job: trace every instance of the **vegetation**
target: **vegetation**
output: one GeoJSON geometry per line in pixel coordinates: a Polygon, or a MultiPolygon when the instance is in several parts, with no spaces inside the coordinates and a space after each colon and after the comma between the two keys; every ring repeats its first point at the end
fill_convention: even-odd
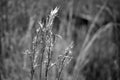
{"type": "Polygon", "coordinates": [[[0,80],[119,80],[120,78],[119,73],[120,75],[120,41],[119,43],[120,35],[120,18],[119,20],[120,14],[119,7],[120,1],[118,0],[71,0],[67,1],[59,0],[2,0],[0,3],[0,61],[0,80]]]}

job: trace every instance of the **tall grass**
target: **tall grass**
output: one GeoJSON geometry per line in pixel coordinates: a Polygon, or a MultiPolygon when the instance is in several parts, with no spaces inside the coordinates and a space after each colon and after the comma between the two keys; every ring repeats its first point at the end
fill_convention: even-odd
{"type": "Polygon", "coordinates": [[[106,23],[108,24],[102,25],[91,37],[91,34],[96,26],[96,22],[99,21],[100,17],[100,16],[103,12],[105,9],[108,2],[108,0],[106,0],[102,6],[101,8],[100,6],[100,9],[92,21],[91,25],[89,27],[87,34],[86,33],[85,39],[80,50],[79,56],[78,57],[76,61],[76,64],[74,70],[75,68],[74,73],[74,78],[76,78],[76,80],[79,80],[80,72],[80,70],[84,69],[83,68],[90,60],[86,58],[89,54],[90,55],[88,51],[89,51],[89,50],[92,46],[96,39],[100,38],[101,34],[106,31],[112,27],[113,27],[113,23],[112,22],[106,23]]]}
{"type": "MultiPolygon", "coordinates": [[[[26,50],[25,52],[25,56],[28,56],[24,58],[30,57],[28,58],[30,58],[31,69],[30,67],[30,73],[31,75],[30,80],[33,80],[34,78],[35,73],[38,72],[39,72],[39,80],[49,80],[48,78],[49,72],[52,68],[55,69],[56,73],[56,77],[55,75],[54,78],[56,80],[60,80],[62,72],[63,71],[65,66],[69,63],[72,57],[70,56],[71,54],[71,50],[73,46],[73,43],[72,43],[65,49],[64,54],[58,56],[57,60],[54,62],[52,62],[53,58],[52,60],[54,54],[55,54],[53,50],[54,47],[56,42],[56,38],[60,37],[60,35],[53,33],[52,28],[53,28],[52,26],[54,18],[57,16],[57,11],[58,13],[59,8],[56,7],[55,9],[51,11],[49,15],[44,22],[40,21],[37,23],[39,23],[39,27],[36,30],[36,35],[35,35],[31,44],[31,46],[30,50],[26,50]],[[53,68],[54,67],[56,68],[53,68]]],[[[25,61],[24,61],[26,66],[27,62],[25,61]]]]}

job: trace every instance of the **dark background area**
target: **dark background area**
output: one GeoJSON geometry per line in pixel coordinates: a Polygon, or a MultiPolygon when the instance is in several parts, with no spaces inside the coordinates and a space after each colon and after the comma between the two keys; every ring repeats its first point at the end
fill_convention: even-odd
{"type": "MultiPolygon", "coordinates": [[[[56,44],[55,51],[55,57],[56,57],[62,53],[66,46],[72,41],[74,42],[73,54],[73,58],[70,63],[66,66],[62,76],[61,80],[72,80],[72,79],[74,72],[74,67],[76,63],[76,61],[80,53],[80,50],[83,42],[90,27],[90,25],[98,12],[105,2],[105,0],[0,0],[0,80],[29,80],[29,75],[28,71],[23,69],[24,57],[23,52],[30,47],[32,36],[35,34],[34,31],[36,28],[37,22],[41,19],[46,17],[50,12],[50,11],[56,7],[60,7],[60,9],[57,16],[54,21],[53,25],[53,29],[54,33],[59,34],[63,37],[63,40],[59,40],[56,44]]],[[[90,61],[84,66],[80,72],[80,80],[120,80],[120,26],[120,0],[108,0],[105,10],[103,10],[100,16],[95,24],[96,25],[96,29],[92,32],[91,36],[102,26],[106,25],[108,23],[113,22],[114,26],[106,31],[102,33],[100,38],[96,39],[88,51],[90,53],[86,56],[88,57],[85,59],[90,61]]],[[[50,76],[53,77],[54,75],[50,76]]],[[[37,78],[34,79],[37,80],[37,78]]],[[[52,80],[52,78],[49,79],[52,80]]]]}

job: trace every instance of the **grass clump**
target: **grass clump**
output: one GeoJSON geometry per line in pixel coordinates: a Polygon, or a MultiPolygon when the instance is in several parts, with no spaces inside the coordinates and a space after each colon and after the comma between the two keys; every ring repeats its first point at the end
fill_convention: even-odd
{"type": "MultiPolygon", "coordinates": [[[[53,69],[51,68],[55,69],[56,75],[54,76],[54,80],[60,80],[62,72],[66,64],[70,61],[72,57],[70,56],[71,54],[71,50],[73,46],[73,43],[70,44],[65,50],[64,54],[58,56],[57,60],[53,62],[53,58],[54,52],[53,50],[56,42],[56,38],[58,37],[62,37],[60,35],[53,33],[52,29],[53,27],[53,21],[56,16],[59,9],[59,8],[56,7],[55,9],[51,11],[49,15],[45,20],[44,22],[40,21],[39,22],[39,26],[36,30],[36,34],[33,38],[33,40],[31,44],[32,44],[30,50],[26,50],[25,53],[25,59],[30,58],[30,80],[33,80],[36,73],[37,73],[37,77],[39,76],[38,80],[50,80],[48,79],[49,77],[49,71],[53,69]]],[[[24,61],[26,66],[26,64],[29,62],[24,61]]]]}

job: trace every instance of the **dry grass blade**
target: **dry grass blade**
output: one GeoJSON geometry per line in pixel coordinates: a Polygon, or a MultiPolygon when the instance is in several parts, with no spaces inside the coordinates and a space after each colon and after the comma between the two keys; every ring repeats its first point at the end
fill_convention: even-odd
{"type": "Polygon", "coordinates": [[[91,24],[87,34],[84,42],[82,46],[82,48],[84,48],[88,42],[90,38],[90,33],[91,33],[93,28],[95,27],[95,23],[99,20],[100,14],[102,13],[106,6],[108,0],[104,3],[104,4],[100,9],[99,11],[93,20],[92,24],[91,24]]]}
{"type": "Polygon", "coordinates": [[[88,55],[88,51],[89,49],[92,45],[95,40],[100,37],[101,33],[106,31],[108,29],[112,27],[113,25],[113,23],[109,23],[102,28],[97,31],[89,42],[83,50],[81,50],[80,54],[77,60],[77,62],[75,68],[75,75],[77,73],[78,74],[81,68],[82,69],[84,66],[88,61],[85,60],[87,60],[86,57],[88,55]]]}
{"type": "Polygon", "coordinates": [[[75,72],[76,70],[79,71],[79,70],[77,70],[84,61],[85,59],[85,56],[87,56],[87,52],[89,50],[90,47],[93,43],[95,39],[96,39],[98,36],[100,36],[100,33],[103,32],[104,30],[106,30],[106,27],[102,29],[98,30],[98,32],[95,33],[95,34],[93,35],[93,37],[91,37],[91,40],[90,40],[90,34],[95,26],[95,24],[99,20],[100,15],[103,11],[105,9],[108,0],[106,0],[106,2],[104,3],[104,5],[100,8],[99,12],[97,14],[95,17],[92,23],[90,26],[89,30],[88,30],[88,33],[87,33],[84,43],[83,44],[81,49],[80,55],[78,56],[77,62],[76,61],[75,72]],[[89,40],[90,40],[90,41],[89,40]]]}

